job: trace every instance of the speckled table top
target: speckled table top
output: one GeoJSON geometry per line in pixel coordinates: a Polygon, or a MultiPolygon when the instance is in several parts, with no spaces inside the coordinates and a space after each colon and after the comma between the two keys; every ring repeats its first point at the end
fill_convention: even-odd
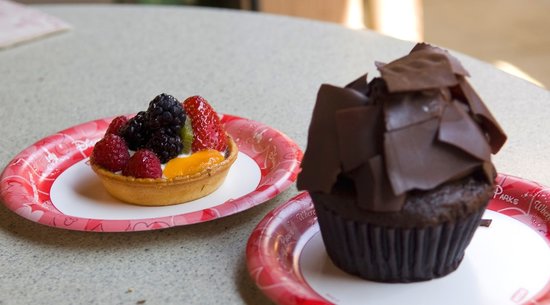
{"type": "MultiPolygon", "coordinates": [[[[36,8],[70,23],[74,29],[58,35],[0,51],[0,120],[3,124],[0,140],[0,164],[2,168],[22,150],[42,138],[77,124],[100,118],[139,111],[158,93],[167,92],[181,98],[196,94],[207,96],[219,112],[233,114],[259,121],[280,130],[305,149],[309,120],[318,87],[322,83],[344,85],[367,71],[376,76],[374,61],[389,61],[406,54],[414,43],[392,39],[367,31],[353,31],[335,25],[285,17],[227,10],[148,6],[73,5],[43,5],[36,8]]],[[[22,218],[0,205],[0,304],[221,304],[266,304],[270,302],[254,284],[246,269],[245,245],[252,229],[271,210],[298,193],[293,184],[289,189],[270,201],[235,215],[204,223],[161,230],[127,233],[94,233],[64,230],[41,225],[22,218]]],[[[550,136],[550,92],[499,71],[488,64],[454,52],[472,76],[471,82],[508,134],[509,140],[494,161],[498,171],[550,185],[550,136]]]]}

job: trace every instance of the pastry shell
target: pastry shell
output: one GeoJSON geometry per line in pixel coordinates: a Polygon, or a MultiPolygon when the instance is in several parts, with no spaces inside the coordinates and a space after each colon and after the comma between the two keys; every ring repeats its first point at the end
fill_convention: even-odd
{"type": "Polygon", "coordinates": [[[92,162],[91,167],[97,175],[108,192],[114,197],[128,203],[146,206],[163,206],[183,203],[203,197],[215,191],[224,181],[230,168],[236,159],[238,154],[238,149],[237,145],[232,138],[228,135],[228,156],[221,162],[205,170],[191,175],[174,177],[170,179],[162,178],[157,179],[147,178],[136,178],[122,175],[111,172],[92,162]]]}

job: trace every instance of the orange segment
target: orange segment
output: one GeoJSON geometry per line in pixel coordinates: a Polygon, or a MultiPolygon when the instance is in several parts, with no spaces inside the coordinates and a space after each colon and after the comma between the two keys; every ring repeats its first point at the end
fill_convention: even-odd
{"type": "Polygon", "coordinates": [[[194,174],[202,171],[224,160],[223,155],[219,151],[211,149],[207,149],[209,150],[204,150],[194,153],[188,157],[182,158],[175,158],[169,161],[166,165],[163,173],[166,178],[173,178],[177,176],[185,176],[194,174]]]}

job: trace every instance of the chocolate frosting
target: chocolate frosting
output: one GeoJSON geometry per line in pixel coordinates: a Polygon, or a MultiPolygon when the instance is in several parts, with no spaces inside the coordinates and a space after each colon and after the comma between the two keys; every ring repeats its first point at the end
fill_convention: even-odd
{"type": "Polygon", "coordinates": [[[367,81],[367,74],[361,76],[343,88],[325,84],[319,90],[308,134],[308,142],[297,183],[299,189],[329,194],[337,183],[345,182],[354,185],[356,194],[356,203],[361,209],[378,212],[395,212],[400,211],[409,192],[417,190],[431,190],[442,184],[480,172],[488,183],[493,183],[495,171],[491,161],[491,153],[497,153],[507,139],[500,126],[465,78],[469,75],[459,61],[445,50],[422,43],[416,45],[408,55],[386,64],[375,62],[381,77],[367,81]]]}

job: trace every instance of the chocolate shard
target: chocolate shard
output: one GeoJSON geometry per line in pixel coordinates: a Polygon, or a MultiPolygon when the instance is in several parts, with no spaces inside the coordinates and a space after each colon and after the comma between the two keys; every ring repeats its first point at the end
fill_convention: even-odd
{"type": "Polygon", "coordinates": [[[492,219],[481,219],[480,222],[479,226],[484,227],[489,227],[491,225],[492,221],[492,219]]]}
{"type": "Polygon", "coordinates": [[[404,194],[397,196],[394,195],[392,189],[391,184],[386,174],[385,167],[382,156],[380,155],[376,155],[368,160],[364,165],[356,170],[353,174],[357,196],[358,206],[363,209],[370,211],[383,212],[397,212],[401,210],[405,202],[406,197],[404,194]]]}
{"type": "Polygon", "coordinates": [[[386,130],[390,131],[402,128],[422,122],[434,118],[441,116],[445,107],[448,102],[444,100],[444,96],[440,94],[440,90],[433,90],[431,91],[424,91],[393,94],[386,97],[383,104],[384,115],[386,124],[386,130]]]}
{"type": "Polygon", "coordinates": [[[301,164],[302,170],[297,180],[297,186],[299,190],[317,191],[329,193],[337,178],[341,171],[341,159],[339,154],[335,112],[342,109],[356,107],[367,104],[367,97],[354,90],[336,87],[331,85],[323,84],[318,91],[317,101],[313,113],[309,128],[307,148],[301,164]]]}
{"type": "Polygon", "coordinates": [[[446,50],[431,45],[426,43],[417,43],[410,53],[420,51],[429,50],[432,52],[442,54],[446,56],[451,66],[453,73],[464,76],[470,76],[469,72],[464,68],[458,59],[453,56],[446,50]]]}
{"type": "MultiPolygon", "coordinates": [[[[373,79],[368,83],[366,96],[369,98],[369,102],[372,103],[377,103],[376,101],[379,99],[383,99],[387,97],[388,96],[388,92],[387,88],[386,83],[382,78],[378,77],[377,77],[373,79]]],[[[382,101],[378,101],[379,104],[382,101]]]]}
{"type": "Polygon", "coordinates": [[[439,119],[431,119],[405,128],[385,133],[384,143],[386,170],[395,195],[400,195],[414,189],[428,190],[454,178],[463,176],[480,166],[480,161],[473,157],[452,146],[436,141],[436,136],[439,119]]]}
{"type": "Polygon", "coordinates": [[[367,78],[367,74],[364,74],[355,80],[346,85],[345,88],[353,89],[366,95],[368,86],[367,78]]]}
{"type": "Polygon", "coordinates": [[[446,88],[440,88],[440,92],[443,97],[444,100],[447,101],[452,101],[452,94],[450,89],[445,87],[446,88]]]}
{"type": "Polygon", "coordinates": [[[438,140],[445,143],[452,145],[460,149],[482,161],[490,162],[491,158],[491,149],[488,144],[485,136],[482,130],[468,114],[458,100],[453,102],[448,104],[444,111],[442,116],[438,134],[438,140]]]}
{"type": "Polygon", "coordinates": [[[475,118],[479,120],[483,129],[488,135],[492,153],[495,154],[500,150],[506,141],[507,137],[503,130],[479,96],[464,77],[459,77],[459,83],[458,90],[454,90],[453,94],[458,95],[458,98],[466,101],[470,108],[475,118]]]}
{"type": "Polygon", "coordinates": [[[392,93],[410,91],[414,91],[430,89],[437,89],[443,87],[454,86],[458,84],[457,76],[453,72],[450,62],[446,55],[428,50],[419,50],[385,65],[379,68],[382,78],[386,81],[388,91],[392,93]]]}
{"type": "Polygon", "coordinates": [[[375,60],[375,64],[374,62],[376,68],[379,69],[385,65],[387,64],[382,62],[376,61],[375,60]]]}
{"type": "Polygon", "coordinates": [[[381,107],[377,105],[364,106],[344,109],[336,112],[336,125],[338,140],[339,154],[343,169],[346,172],[350,171],[367,162],[372,157],[381,153],[381,135],[383,131],[383,122],[381,112],[381,107]]]}

